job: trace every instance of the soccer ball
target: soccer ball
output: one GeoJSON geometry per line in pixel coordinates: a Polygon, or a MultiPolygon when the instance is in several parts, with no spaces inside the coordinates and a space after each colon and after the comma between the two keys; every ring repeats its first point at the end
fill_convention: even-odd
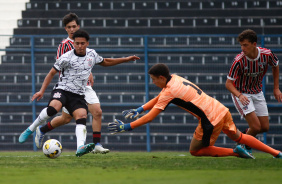
{"type": "Polygon", "coordinates": [[[43,152],[48,158],[52,158],[52,159],[56,158],[60,156],[62,152],[62,146],[60,142],[58,140],[54,139],[51,139],[47,140],[44,144],[42,150],[43,148],[43,152]]]}

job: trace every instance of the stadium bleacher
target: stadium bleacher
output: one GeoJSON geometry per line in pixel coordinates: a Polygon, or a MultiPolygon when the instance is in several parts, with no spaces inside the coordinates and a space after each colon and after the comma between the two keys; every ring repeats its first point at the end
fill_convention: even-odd
{"type": "MultiPolygon", "coordinates": [[[[158,0],[154,1],[150,0],[115,1],[106,0],[102,2],[97,0],[89,1],[65,0],[30,0],[26,5],[26,10],[22,12],[22,18],[18,20],[18,28],[14,28],[14,35],[10,39],[10,45],[2,59],[0,78],[0,132],[1,136],[0,143],[0,150],[33,150],[31,137],[23,146],[17,143],[19,134],[32,122],[33,116],[31,107],[24,104],[30,102],[32,94],[31,90],[32,76],[31,62],[32,56],[29,49],[32,43],[29,35],[37,35],[34,39],[34,46],[39,50],[34,53],[35,69],[35,89],[39,89],[44,78],[53,65],[57,47],[63,38],[67,36],[61,19],[66,13],[73,12],[80,16],[81,27],[96,37],[90,39],[90,47],[95,48],[104,57],[121,57],[133,54],[140,56],[142,62],[134,62],[106,68],[99,66],[93,69],[95,80],[94,88],[101,101],[103,113],[102,136],[102,142],[104,146],[112,150],[146,150],[146,127],[144,126],[131,132],[114,136],[109,134],[107,130],[107,124],[115,118],[123,119],[120,112],[124,109],[135,108],[146,102],[144,63],[145,57],[144,53],[133,49],[143,49],[145,45],[145,34],[147,39],[148,48],[154,51],[148,54],[149,67],[156,63],[166,63],[170,68],[172,73],[176,73],[194,82],[208,94],[217,99],[228,106],[238,127],[242,130],[247,128],[247,124],[234,108],[230,94],[225,87],[226,75],[235,55],[240,52],[240,47],[236,40],[236,35],[246,28],[251,28],[259,34],[271,35],[263,40],[265,47],[272,49],[281,49],[281,36],[270,36],[282,33],[282,2],[270,0],[246,1],[193,0],[188,2],[183,0],[171,1],[158,0]],[[12,103],[17,103],[18,106],[8,106],[12,103]],[[226,48],[228,51],[220,52],[226,48]],[[113,51],[118,48],[122,50],[113,51]]],[[[194,117],[174,106],[170,106],[165,112],[160,114],[150,125],[151,139],[151,147],[152,151],[161,150],[188,150],[197,121],[194,117]]],[[[274,106],[269,108],[271,126],[268,133],[267,142],[274,147],[281,147],[282,141],[281,128],[281,113],[275,104],[277,104],[272,92],[273,81],[271,71],[266,76],[266,101],[274,106]]],[[[46,139],[55,138],[60,140],[66,149],[75,149],[74,122],[48,133],[46,139]]],[[[234,143],[224,135],[220,135],[217,146],[233,147],[234,143]]],[[[149,98],[155,97],[159,91],[150,80],[149,89],[149,98]]],[[[54,79],[40,103],[46,104],[49,98],[49,93],[57,79],[54,79]]],[[[91,141],[91,116],[89,113],[88,122],[88,140],[91,141]]],[[[36,106],[36,112],[40,111],[43,106],[36,106]]],[[[263,135],[258,135],[259,140],[263,140],[263,135]]],[[[281,54],[277,53],[278,57],[282,58],[281,54]]],[[[261,45],[261,40],[257,43],[261,45]]]]}

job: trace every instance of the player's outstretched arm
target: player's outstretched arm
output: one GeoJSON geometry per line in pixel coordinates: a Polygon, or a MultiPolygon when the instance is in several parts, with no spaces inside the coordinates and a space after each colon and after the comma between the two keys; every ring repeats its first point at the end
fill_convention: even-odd
{"type": "Polygon", "coordinates": [[[134,118],[140,117],[138,116],[148,110],[151,110],[156,103],[157,103],[159,96],[158,94],[158,96],[152,99],[148,102],[140,107],[136,108],[138,109],[134,109],[126,110],[122,111],[122,115],[126,118],[125,119],[129,118],[133,119],[134,118]]]}
{"type": "Polygon", "coordinates": [[[43,96],[45,91],[52,80],[54,76],[57,72],[57,69],[56,71],[53,67],[49,72],[45,78],[43,83],[42,84],[40,91],[34,94],[31,100],[33,101],[33,100],[37,99],[38,102],[43,96]]]}
{"type": "Polygon", "coordinates": [[[148,123],[155,119],[160,112],[162,112],[162,110],[160,109],[153,108],[149,113],[138,119],[130,123],[126,124],[125,125],[122,121],[115,119],[115,121],[113,122],[108,123],[108,130],[113,134],[120,133],[125,131],[129,131],[143,125],[148,123]]]}
{"type": "Polygon", "coordinates": [[[104,66],[112,66],[126,62],[133,61],[141,59],[140,58],[134,55],[135,56],[130,56],[123,58],[104,58],[103,62],[99,65],[104,66]]]}

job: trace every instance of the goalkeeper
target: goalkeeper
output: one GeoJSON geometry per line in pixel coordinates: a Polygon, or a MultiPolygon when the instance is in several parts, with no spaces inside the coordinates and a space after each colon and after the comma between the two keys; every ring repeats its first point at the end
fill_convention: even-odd
{"type": "Polygon", "coordinates": [[[128,124],[125,124],[121,121],[116,119],[115,122],[108,123],[108,128],[113,134],[131,130],[150,122],[171,103],[172,103],[187,111],[198,118],[199,122],[190,145],[190,153],[194,156],[211,156],[216,157],[233,156],[245,158],[250,158],[254,159],[253,155],[247,152],[245,148],[238,144],[234,149],[218,147],[214,146],[215,143],[221,131],[222,131],[231,139],[241,144],[246,144],[253,148],[270,154],[277,158],[282,158],[282,154],[281,152],[270,147],[250,135],[242,134],[236,127],[228,108],[215,99],[204,93],[199,87],[187,80],[175,74],[171,75],[168,68],[165,64],[156,64],[150,68],[149,72],[148,72],[154,84],[162,90],[159,95],[142,106],[136,109],[127,110],[123,111],[123,116],[126,118],[137,118],[143,111],[150,110],[146,115],[128,124]]]}

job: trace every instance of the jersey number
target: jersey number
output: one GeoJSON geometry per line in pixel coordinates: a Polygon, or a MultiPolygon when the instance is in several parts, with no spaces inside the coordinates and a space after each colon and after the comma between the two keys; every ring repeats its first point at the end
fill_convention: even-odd
{"type": "Polygon", "coordinates": [[[191,83],[190,83],[183,81],[183,83],[185,86],[189,86],[188,85],[192,87],[196,90],[199,95],[203,94],[202,93],[202,90],[198,88],[194,85],[191,83]]]}

